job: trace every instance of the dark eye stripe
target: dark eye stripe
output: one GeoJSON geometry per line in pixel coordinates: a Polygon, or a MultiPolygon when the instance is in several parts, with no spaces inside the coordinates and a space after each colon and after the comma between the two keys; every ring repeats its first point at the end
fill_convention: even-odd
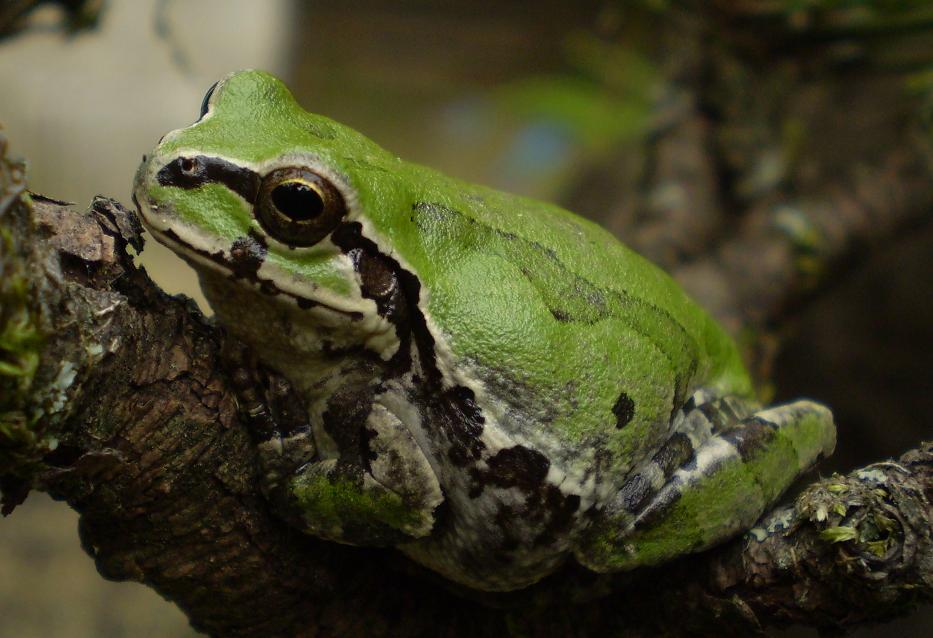
{"type": "Polygon", "coordinates": [[[208,183],[221,183],[240,195],[251,204],[255,203],[261,179],[257,173],[221,159],[204,156],[178,157],[162,168],[156,176],[159,184],[187,189],[194,189],[208,183]]]}

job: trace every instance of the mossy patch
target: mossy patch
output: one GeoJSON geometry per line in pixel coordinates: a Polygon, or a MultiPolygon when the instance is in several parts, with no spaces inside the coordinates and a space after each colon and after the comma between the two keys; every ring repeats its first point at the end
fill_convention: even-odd
{"type": "Polygon", "coordinates": [[[0,138],[0,245],[0,481],[4,486],[4,510],[9,511],[13,499],[20,500],[25,493],[24,488],[39,467],[39,458],[47,451],[35,429],[36,419],[28,409],[29,394],[39,363],[44,341],[34,294],[29,276],[30,262],[27,246],[31,239],[31,200],[24,192],[22,165],[8,161],[3,155],[5,148],[4,140],[0,138]],[[10,496],[11,484],[22,495],[18,498],[10,496]]]}

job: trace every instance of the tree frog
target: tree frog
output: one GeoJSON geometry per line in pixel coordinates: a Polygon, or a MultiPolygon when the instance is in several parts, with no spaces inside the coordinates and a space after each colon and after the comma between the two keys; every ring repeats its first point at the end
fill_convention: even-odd
{"type": "Polygon", "coordinates": [[[301,403],[287,427],[275,421],[256,440],[266,495],[284,519],[317,537],[346,544],[392,547],[456,583],[484,591],[512,591],[533,584],[571,560],[600,573],[628,570],[702,550],[748,529],[800,473],[834,448],[835,430],[829,409],[807,399],[771,408],[758,404],[734,342],[670,277],[595,224],[556,206],[470,184],[398,158],[351,128],[302,109],[282,82],[266,72],[247,70],[230,74],[209,90],[196,123],[166,134],[139,167],[133,196],[149,232],[192,264],[219,324],[247,345],[262,364],[288,381],[301,403]]]}

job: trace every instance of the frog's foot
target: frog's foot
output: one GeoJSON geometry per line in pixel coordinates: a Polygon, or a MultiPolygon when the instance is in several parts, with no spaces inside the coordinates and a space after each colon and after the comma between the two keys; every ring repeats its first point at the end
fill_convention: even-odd
{"type": "Polygon", "coordinates": [[[344,459],[315,459],[315,448],[310,429],[304,428],[284,435],[277,433],[258,445],[263,491],[278,515],[294,526],[308,533],[325,539],[354,545],[377,546],[393,545],[425,536],[433,529],[437,510],[444,500],[439,484],[423,456],[414,458],[405,436],[407,431],[397,433],[390,439],[369,431],[367,463],[344,459]]]}
{"type": "Polygon", "coordinates": [[[831,453],[835,443],[835,430],[831,414],[827,408],[814,402],[802,401],[759,411],[743,418],[741,402],[718,400],[701,406],[708,422],[705,426],[698,418],[679,423],[670,439],[643,471],[630,478],[592,528],[586,540],[576,551],[578,561],[596,571],[615,571],[659,563],[682,554],[703,550],[749,528],[795,479],[819,459],[831,453]]]}
{"type": "Polygon", "coordinates": [[[331,430],[328,434],[340,449],[339,458],[322,459],[302,398],[285,378],[257,365],[246,348],[231,346],[224,354],[233,369],[232,379],[241,412],[256,444],[262,490],[278,515],[303,531],[327,539],[358,545],[390,545],[425,536],[433,529],[436,511],[444,499],[436,476],[407,428],[388,408],[378,402],[371,388],[350,383],[333,394],[327,405],[331,430]]]}
{"type": "Polygon", "coordinates": [[[285,378],[259,366],[245,347],[229,344],[223,354],[233,370],[232,384],[237,396],[239,410],[257,447],[257,452],[262,478],[262,487],[267,496],[280,488],[283,482],[299,468],[313,460],[316,455],[316,449],[304,404],[299,395],[285,378]]]}
{"type": "MultiPolygon", "coordinates": [[[[277,492],[277,505],[305,531],[319,537],[348,544],[374,546],[394,545],[427,536],[434,527],[437,511],[444,499],[439,483],[431,467],[409,431],[395,414],[376,400],[370,404],[362,423],[341,423],[341,449],[353,448],[356,453],[342,453],[338,459],[323,459],[300,467],[277,492]],[[356,437],[347,432],[355,426],[358,432],[356,437]]],[[[347,398],[339,392],[328,405],[332,411],[333,403],[347,398]]]]}
{"type": "Polygon", "coordinates": [[[354,545],[381,546],[403,543],[428,535],[434,527],[437,512],[444,499],[439,483],[429,463],[402,420],[380,401],[386,396],[366,387],[350,385],[335,392],[328,401],[324,416],[324,431],[317,434],[331,440],[328,446],[337,448],[337,458],[307,457],[314,449],[311,429],[305,427],[274,436],[258,445],[264,475],[266,494],[278,514],[307,533],[326,539],[354,545]]]}

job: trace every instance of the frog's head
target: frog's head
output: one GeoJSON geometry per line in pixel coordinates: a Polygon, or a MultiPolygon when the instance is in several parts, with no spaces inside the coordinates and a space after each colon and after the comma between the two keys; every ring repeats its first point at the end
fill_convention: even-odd
{"type": "MultiPolygon", "coordinates": [[[[376,319],[376,304],[364,295],[350,252],[334,235],[352,229],[392,228],[391,216],[405,216],[409,180],[397,179],[395,167],[402,163],[356,131],[323,117],[303,111],[282,82],[265,72],[249,70],[233,73],[214,85],[205,97],[198,122],[165,135],[137,171],[134,196],[144,222],[153,235],[191,263],[202,275],[217,281],[221,277],[256,297],[271,298],[334,315],[330,318],[376,319]]],[[[222,312],[208,295],[223,320],[222,312]]]]}

